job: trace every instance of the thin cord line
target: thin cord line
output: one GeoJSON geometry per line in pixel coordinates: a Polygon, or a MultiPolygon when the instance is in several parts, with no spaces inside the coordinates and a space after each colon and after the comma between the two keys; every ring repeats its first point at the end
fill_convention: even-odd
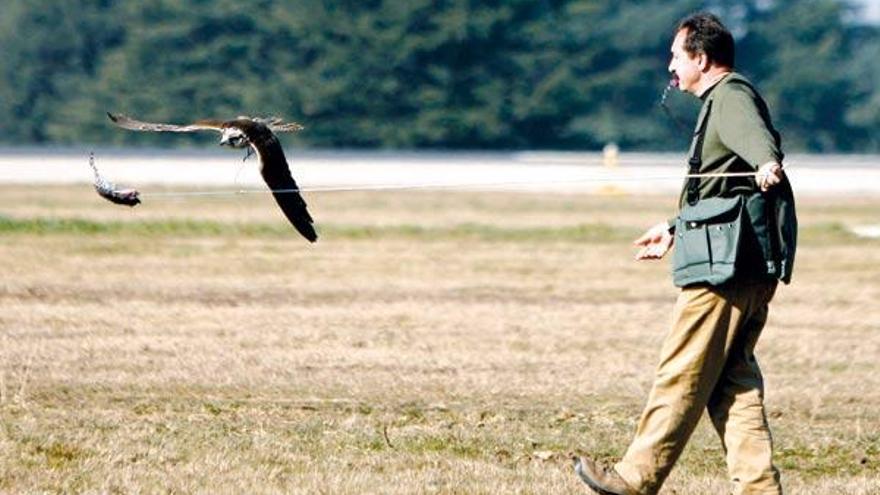
{"type": "MultiPolygon", "coordinates": [[[[434,183],[412,184],[387,184],[344,186],[320,186],[285,189],[246,189],[203,191],[178,191],[141,193],[141,197],[216,196],[250,194],[264,194],[268,193],[279,194],[307,192],[344,192],[367,191],[409,190],[432,189],[467,189],[488,187],[527,186],[539,184],[568,184],[598,182],[642,182],[666,180],[679,180],[696,178],[754,177],[757,172],[729,172],[725,173],[714,173],[625,177],[585,177],[573,179],[492,182],[480,183],[434,183]]],[[[792,165],[786,165],[784,169],[789,169],[792,165]]]]}

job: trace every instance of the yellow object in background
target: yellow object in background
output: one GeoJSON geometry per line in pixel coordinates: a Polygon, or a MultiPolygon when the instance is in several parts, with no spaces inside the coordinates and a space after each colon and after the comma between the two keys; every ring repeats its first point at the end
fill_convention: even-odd
{"type": "MultiPolygon", "coordinates": [[[[603,167],[610,169],[616,169],[619,164],[619,148],[615,143],[611,142],[606,144],[603,148],[603,167]]],[[[609,183],[599,187],[595,192],[600,195],[619,196],[623,196],[627,194],[625,190],[619,186],[613,183],[609,183]]]]}

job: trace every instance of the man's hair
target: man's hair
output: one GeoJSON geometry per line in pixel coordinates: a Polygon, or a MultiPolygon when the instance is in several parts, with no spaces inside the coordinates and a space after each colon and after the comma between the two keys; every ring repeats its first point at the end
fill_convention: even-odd
{"type": "Polygon", "coordinates": [[[675,31],[676,34],[683,29],[688,30],[684,44],[684,49],[692,56],[703,52],[711,62],[722,66],[734,67],[735,54],[734,39],[730,32],[715,15],[705,12],[699,12],[690,15],[680,21],[675,31]]]}

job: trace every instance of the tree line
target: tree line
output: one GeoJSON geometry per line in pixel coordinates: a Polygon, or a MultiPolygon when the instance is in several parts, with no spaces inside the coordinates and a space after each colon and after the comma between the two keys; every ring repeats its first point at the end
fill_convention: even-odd
{"type": "MultiPolygon", "coordinates": [[[[612,141],[625,149],[680,150],[690,138],[658,108],[660,94],[666,84],[669,46],[676,21],[691,11],[708,9],[719,14],[737,38],[737,69],[751,78],[767,99],[788,151],[880,152],[880,38],[877,27],[860,22],[854,5],[836,0],[627,1],[595,0],[148,0],[5,0],[0,25],[0,127],[0,142],[7,144],[156,144],[185,146],[207,138],[124,133],[107,124],[106,111],[125,113],[149,121],[188,122],[198,118],[230,118],[239,115],[280,116],[303,123],[307,128],[294,138],[299,147],[478,149],[597,149],[612,141]]],[[[676,93],[668,99],[673,112],[688,123],[694,120],[698,101],[676,93]]]]}

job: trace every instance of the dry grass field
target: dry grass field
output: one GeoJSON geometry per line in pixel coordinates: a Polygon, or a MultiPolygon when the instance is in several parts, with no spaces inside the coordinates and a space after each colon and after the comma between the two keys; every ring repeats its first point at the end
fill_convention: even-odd
{"type": "MultiPolygon", "coordinates": [[[[0,493],[103,493],[544,494],[587,493],[573,475],[568,455],[584,452],[612,462],[627,445],[647,392],[676,293],[670,282],[667,263],[635,263],[629,241],[641,230],[672,213],[674,198],[459,192],[379,192],[311,194],[307,197],[323,238],[310,246],[287,226],[267,195],[152,200],[132,210],[105,203],[87,187],[0,188],[0,493]]],[[[848,235],[846,225],[879,223],[880,200],[836,197],[800,201],[802,240],[794,284],[780,289],[758,351],[767,380],[767,401],[785,485],[790,494],[879,494],[880,486],[880,243],[848,235]]],[[[727,493],[723,455],[712,428],[704,420],[664,490],[664,494],[699,495],[727,493]]]]}

